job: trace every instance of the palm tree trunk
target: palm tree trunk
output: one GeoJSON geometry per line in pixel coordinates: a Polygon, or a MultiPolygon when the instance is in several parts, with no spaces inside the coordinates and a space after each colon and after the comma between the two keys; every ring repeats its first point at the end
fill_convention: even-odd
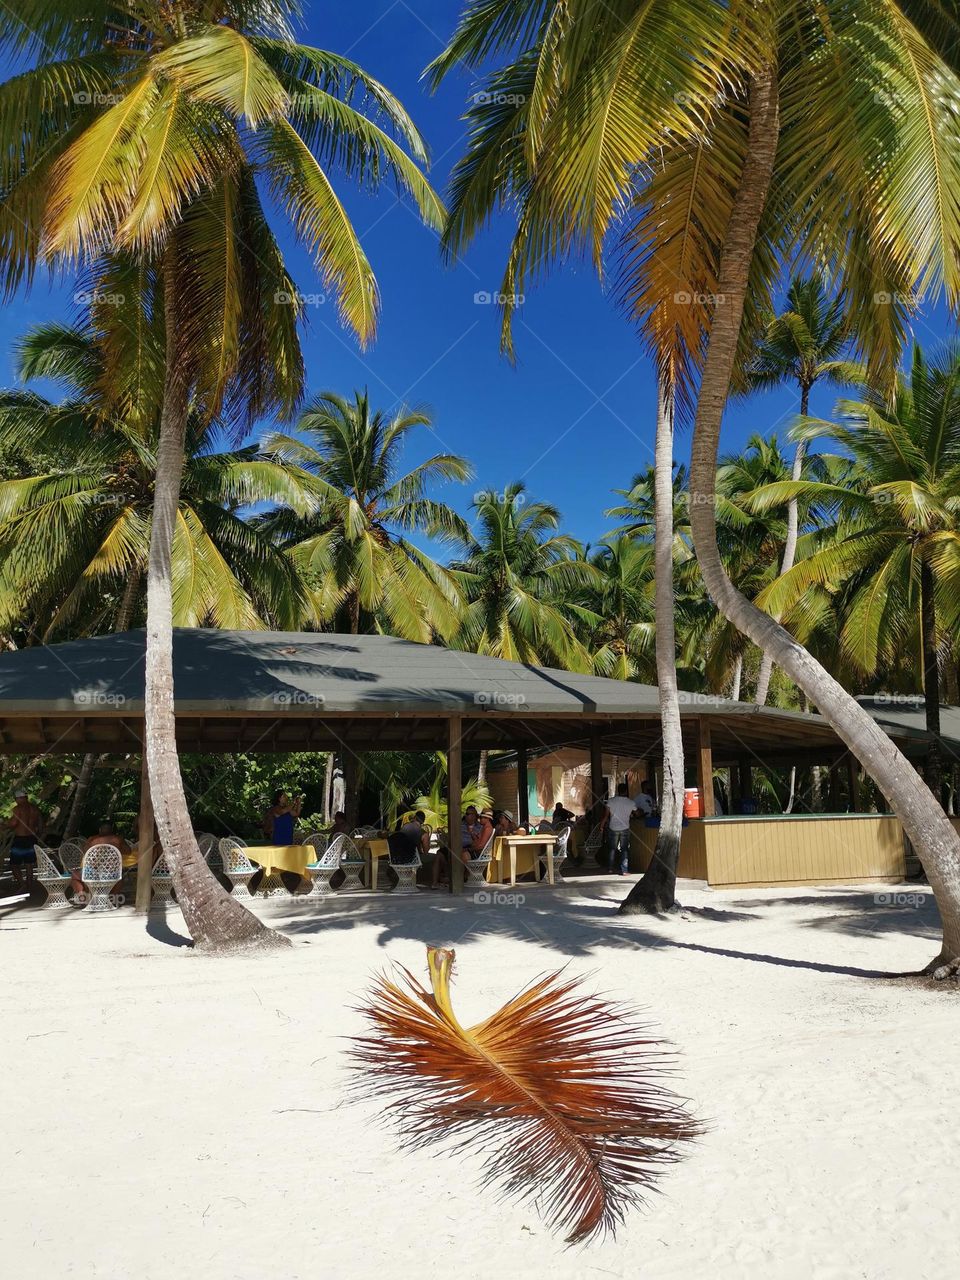
{"type": "Polygon", "coordinates": [[[334,760],[334,754],[331,750],[327,755],[325,767],[323,813],[325,825],[332,821],[332,803],[334,760]]]}
{"type": "MultiPolygon", "coordinates": [[[[795,563],[799,529],[799,515],[798,500],[794,497],[788,501],[786,534],[780,570],[781,576],[789,571],[795,563]]],[[[761,660],[756,691],[755,702],[759,705],[765,705],[768,697],[770,680],[774,664],[771,655],[763,653],[761,660]]],[[[801,440],[797,443],[792,468],[791,479],[795,482],[801,481],[806,447],[806,442],[801,440]]],[[[804,418],[808,416],[809,408],[809,387],[804,382],[801,386],[800,414],[804,418]]]]}
{"type": "Polygon", "coordinates": [[[779,103],[775,69],[771,67],[757,73],[750,84],[750,119],[748,148],[721,255],[717,304],[701,380],[692,445],[690,490],[692,534],[699,565],[708,592],[725,617],[773,658],[807,695],[885,795],[926,868],[940,911],[943,929],[942,951],[927,970],[942,978],[960,970],[960,838],[923,781],[875,721],[776,620],[759,610],[738,591],[725,573],[716,540],[715,485],[720,428],[732,374],[757,230],[769,189],[779,137],[779,103]]]}
{"type": "Polygon", "coordinates": [[[477,776],[477,783],[478,787],[485,787],[487,779],[488,758],[489,752],[486,750],[481,750],[479,757],[477,776]]]}
{"type": "Polygon", "coordinates": [[[115,632],[120,633],[125,631],[129,628],[137,598],[142,582],[142,574],[139,568],[131,567],[127,580],[114,628],[115,632]]]}
{"type": "Polygon", "coordinates": [[[663,784],[661,796],[661,823],[654,852],[647,870],[620,906],[620,913],[663,912],[674,906],[683,812],[684,760],[676,669],[673,566],[673,436],[674,402],[672,382],[662,374],[659,385],[655,454],[655,633],[657,676],[663,750],[663,784]]]}
{"type": "Polygon", "coordinates": [[[200,853],[191,824],[177,754],[174,705],[171,553],[183,466],[189,395],[186,354],[178,349],[178,334],[182,332],[177,316],[175,258],[168,249],[164,275],[164,301],[166,344],[165,384],[156,467],[154,503],[147,576],[147,624],[145,670],[145,747],[156,826],[171,873],[178,903],[196,947],[207,952],[234,951],[267,944],[288,945],[290,940],[268,929],[219,885],[200,853]]]}
{"type": "Polygon", "coordinates": [[[80,770],[77,777],[71,808],[63,833],[63,839],[71,839],[77,832],[96,765],[101,757],[96,753],[86,753],[83,758],[80,770]]]}
{"type": "Polygon", "coordinates": [[[742,654],[738,654],[735,661],[734,670],[732,680],[730,696],[731,700],[736,701],[740,700],[743,670],[743,658],[742,654]]]}
{"type": "Polygon", "coordinates": [[[933,573],[928,562],[922,558],[920,568],[921,622],[923,663],[923,689],[925,710],[926,728],[931,737],[925,772],[928,785],[938,801],[942,801],[942,747],[941,740],[938,644],[935,606],[933,573]]]}

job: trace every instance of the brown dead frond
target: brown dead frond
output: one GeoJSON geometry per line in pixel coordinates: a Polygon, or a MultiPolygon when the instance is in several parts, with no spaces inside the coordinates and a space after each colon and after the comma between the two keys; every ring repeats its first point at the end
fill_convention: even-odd
{"type": "Polygon", "coordinates": [[[493,1015],[470,1029],[460,1025],[451,1006],[450,981],[454,950],[429,947],[430,993],[404,968],[396,979],[378,974],[362,1012],[370,1025],[370,1033],[353,1039],[350,1055],[364,1071],[355,1091],[369,1099],[372,1073],[398,1130],[401,1145],[414,1148],[447,1140],[454,1151],[473,1149],[485,1156],[484,1185],[497,1187],[506,1201],[536,1196],[541,1213],[551,1229],[563,1231],[569,1243],[584,1241],[622,1225],[627,1209],[642,1202],[666,1167],[681,1156],[681,1144],[703,1131],[665,1084],[675,1065],[663,1042],[650,1038],[629,1010],[583,992],[582,981],[557,972],[533,982],[493,1015]]]}

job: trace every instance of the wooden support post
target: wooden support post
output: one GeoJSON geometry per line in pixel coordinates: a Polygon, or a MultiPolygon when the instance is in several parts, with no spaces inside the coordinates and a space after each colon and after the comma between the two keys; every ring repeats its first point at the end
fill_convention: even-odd
{"type": "Polygon", "coordinates": [[[847,765],[850,807],[850,812],[855,813],[860,812],[859,789],[859,762],[851,752],[847,754],[847,765]]]}
{"type": "Polygon", "coordinates": [[[600,731],[592,728],[590,735],[590,756],[591,790],[593,805],[596,806],[607,799],[603,786],[602,741],[600,731]]]}
{"type": "Polygon", "coordinates": [[[527,749],[520,745],[517,749],[517,817],[518,825],[528,830],[530,818],[529,813],[528,768],[527,749]]]}
{"type": "Polygon", "coordinates": [[[450,887],[451,893],[463,891],[464,868],[461,856],[461,826],[462,820],[461,805],[462,769],[462,719],[458,716],[451,716],[448,722],[447,779],[448,813],[448,844],[451,860],[450,887]]]}
{"type": "Polygon", "coordinates": [[[141,914],[149,912],[151,894],[151,879],[154,846],[156,838],[154,816],[147,765],[146,750],[142,754],[140,800],[137,832],[138,842],[138,857],[135,904],[135,911],[141,914]]]}
{"type": "Polygon", "coordinates": [[[739,760],[737,765],[739,797],[741,801],[746,798],[752,797],[752,768],[749,762],[745,760],[739,760]]]}
{"type": "Polygon", "coordinates": [[[702,817],[712,817],[715,813],[713,782],[713,764],[710,723],[708,719],[701,716],[698,720],[697,783],[702,799],[702,817]]]}
{"type": "Polygon", "coordinates": [[[840,796],[840,764],[838,760],[835,760],[830,763],[829,770],[829,796],[828,803],[830,812],[835,813],[839,812],[841,803],[840,796]]]}

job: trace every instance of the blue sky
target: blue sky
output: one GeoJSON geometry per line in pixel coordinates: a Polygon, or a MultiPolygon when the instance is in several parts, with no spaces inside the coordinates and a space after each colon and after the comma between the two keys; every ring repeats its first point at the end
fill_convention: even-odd
{"type": "MultiPolygon", "coordinates": [[[[365,354],[339,326],[332,303],[310,307],[304,344],[310,392],[330,389],[347,394],[366,384],[375,403],[387,410],[402,402],[430,405],[436,431],[409,450],[411,466],[436,449],[464,454],[474,463],[478,477],[473,484],[445,486],[442,496],[465,513],[477,488],[497,488],[521,478],[531,494],[560,507],[565,531],[594,543],[611,526],[602,511],[614,501],[612,489],[627,486],[634,473],[652,461],[655,398],[652,371],[635,336],[586,266],[568,266],[528,296],[515,330],[519,361],[515,368],[498,354],[499,316],[495,305],[475,303],[475,295],[498,290],[510,227],[505,222],[491,229],[455,268],[441,264],[436,239],[389,187],[374,195],[356,195],[343,180],[338,185],[382,286],[383,312],[378,342],[365,354]]],[[[433,96],[419,80],[423,67],[440,51],[456,20],[456,0],[359,0],[352,4],[307,3],[305,41],[358,60],[402,99],[426,137],[433,157],[432,181],[443,193],[450,168],[462,152],[465,136],[461,117],[467,96],[477,88],[467,73],[453,77],[433,96]]],[[[12,378],[10,344],[30,324],[71,313],[72,284],[49,288],[39,281],[30,295],[0,310],[0,362],[6,382],[12,378]]],[[[775,392],[730,407],[724,429],[723,448],[735,449],[753,432],[786,431],[796,404],[792,392],[775,392]]],[[[310,261],[278,222],[280,240],[302,292],[319,291],[310,261]]],[[[947,334],[947,315],[939,308],[917,319],[916,332],[925,345],[934,346],[947,334]]],[[[828,413],[834,397],[828,390],[813,401],[813,413],[828,413]]],[[[679,436],[677,459],[688,454],[689,436],[679,436]]]]}

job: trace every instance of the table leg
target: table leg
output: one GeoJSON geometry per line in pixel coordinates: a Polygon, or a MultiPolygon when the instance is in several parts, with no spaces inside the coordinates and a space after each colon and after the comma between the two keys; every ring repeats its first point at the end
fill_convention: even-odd
{"type": "Polygon", "coordinates": [[[510,851],[510,883],[511,887],[516,887],[516,846],[511,842],[509,847],[510,851]]]}
{"type": "Polygon", "coordinates": [[[555,885],[554,864],[554,849],[552,845],[547,845],[547,878],[550,885],[555,885]]]}
{"type": "Polygon", "coordinates": [[[370,858],[371,865],[370,878],[370,883],[371,891],[376,891],[377,887],[378,871],[379,857],[375,855],[371,851],[370,858]]]}

